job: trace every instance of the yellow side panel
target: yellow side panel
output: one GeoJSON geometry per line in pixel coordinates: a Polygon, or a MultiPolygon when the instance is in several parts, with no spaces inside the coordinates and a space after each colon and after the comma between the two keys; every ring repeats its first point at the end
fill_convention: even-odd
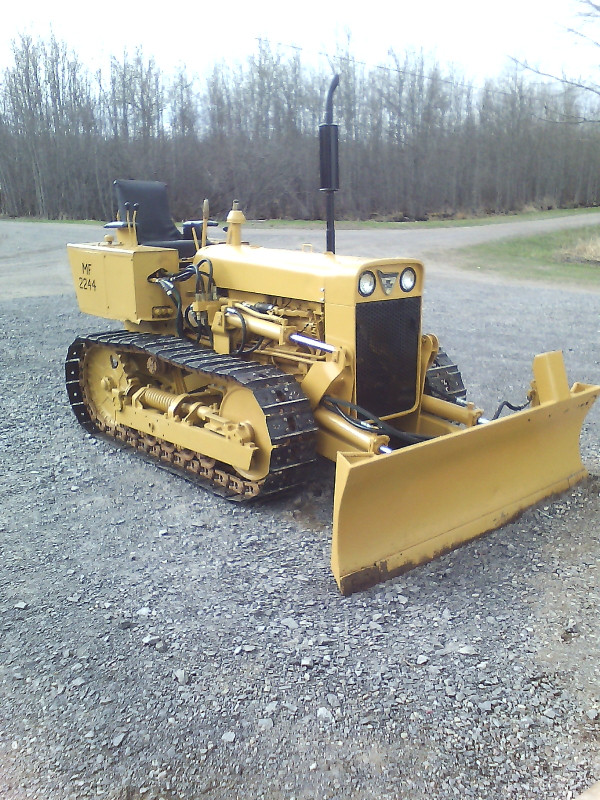
{"type": "Polygon", "coordinates": [[[141,246],[134,249],[127,249],[95,244],[73,245],[69,243],[67,247],[72,275],[79,307],[82,312],[110,319],[136,321],[153,320],[152,307],[170,305],[161,288],[147,282],[148,276],[160,268],[176,273],[178,266],[178,256],[175,250],[154,248],[141,246]]]}
{"type": "Polygon", "coordinates": [[[600,391],[600,387],[575,384],[566,399],[549,400],[535,407],[492,422],[465,429],[385,455],[338,454],[336,474],[332,552],[332,569],[342,593],[349,593],[407,570],[490,530],[500,527],[524,509],[546,497],[568,488],[587,475],[579,453],[579,438],[583,420],[600,391]]]}
{"type": "Polygon", "coordinates": [[[355,325],[356,315],[354,306],[338,305],[327,303],[325,307],[325,338],[327,342],[333,345],[346,348],[348,352],[354,353],[356,346],[356,336],[355,325]]]}

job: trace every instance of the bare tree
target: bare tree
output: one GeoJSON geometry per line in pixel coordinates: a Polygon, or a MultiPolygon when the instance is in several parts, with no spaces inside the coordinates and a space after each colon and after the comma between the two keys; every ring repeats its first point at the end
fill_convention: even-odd
{"type": "MultiPolygon", "coordinates": [[[[216,64],[204,79],[190,78],[183,69],[168,77],[141,49],[113,58],[107,71],[90,75],[77,57],[55,38],[45,42],[22,36],[13,45],[14,64],[3,72],[0,88],[0,212],[11,215],[111,217],[111,181],[116,177],[159,179],[169,184],[172,207],[179,218],[195,215],[207,195],[216,214],[226,213],[234,197],[240,200],[249,216],[317,218],[324,213],[318,188],[316,127],[321,120],[331,73],[306,68],[298,51],[284,54],[263,41],[244,65],[216,64]]],[[[507,212],[530,204],[546,207],[597,203],[600,197],[600,126],[581,122],[598,117],[599,96],[572,81],[533,83],[522,69],[486,83],[482,90],[419,53],[390,53],[375,68],[356,61],[348,43],[331,57],[331,68],[342,75],[336,98],[336,118],[340,124],[342,181],[337,206],[340,216],[403,219],[466,212],[507,212]]],[[[581,0],[591,18],[599,13],[600,4],[581,0]]]]}

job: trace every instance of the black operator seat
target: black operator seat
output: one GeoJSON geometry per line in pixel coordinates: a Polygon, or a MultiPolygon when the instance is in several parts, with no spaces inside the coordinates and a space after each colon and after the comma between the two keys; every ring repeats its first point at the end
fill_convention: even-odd
{"type": "MultiPolygon", "coordinates": [[[[193,257],[196,252],[196,246],[191,234],[191,226],[186,226],[191,238],[185,238],[173,221],[170,211],[167,194],[167,184],[156,181],[149,181],[116,179],[114,183],[120,218],[122,222],[126,220],[128,210],[131,219],[135,206],[137,211],[135,219],[138,244],[159,247],[177,249],[180,259],[193,257]]],[[[196,232],[200,240],[200,231],[196,232]]]]}

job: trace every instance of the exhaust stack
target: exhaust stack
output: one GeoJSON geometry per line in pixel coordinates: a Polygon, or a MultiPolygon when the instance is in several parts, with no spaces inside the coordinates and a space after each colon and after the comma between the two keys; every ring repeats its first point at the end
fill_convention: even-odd
{"type": "Polygon", "coordinates": [[[339,76],[337,73],[332,80],[328,92],[326,104],[325,122],[319,126],[320,160],[320,173],[321,191],[326,192],[327,251],[335,253],[334,200],[334,194],[339,188],[338,130],[338,125],[333,123],[333,94],[339,83],[339,76]]]}

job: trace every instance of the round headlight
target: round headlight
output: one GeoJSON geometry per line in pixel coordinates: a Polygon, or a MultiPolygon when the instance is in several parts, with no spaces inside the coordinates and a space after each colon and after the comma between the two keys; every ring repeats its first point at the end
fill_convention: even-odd
{"type": "Polygon", "coordinates": [[[364,297],[370,296],[374,292],[376,285],[375,275],[370,271],[365,271],[360,275],[358,283],[358,290],[360,295],[364,297]]]}
{"type": "Polygon", "coordinates": [[[401,274],[400,279],[400,285],[401,289],[405,292],[409,292],[413,290],[416,284],[416,275],[415,270],[409,267],[404,270],[401,274]]]}

